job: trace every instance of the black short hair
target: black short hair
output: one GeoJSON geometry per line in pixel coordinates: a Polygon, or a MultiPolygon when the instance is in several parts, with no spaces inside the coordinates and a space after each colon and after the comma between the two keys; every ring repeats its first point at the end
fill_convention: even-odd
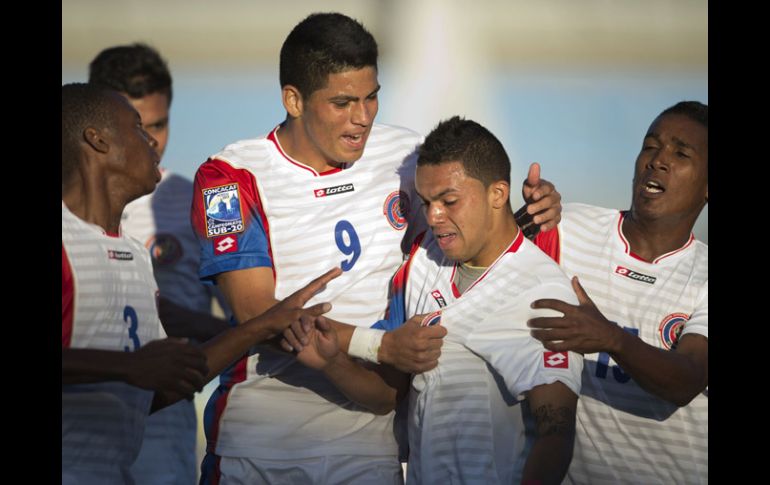
{"type": "Polygon", "coordinates": [[[172,98],[172,79],[166,62],[154,48],[142,43],[135,43],[130,45],[116,46],[101,51],[92,61],[89,66],[89,83],[98,84],[127,94],[132,98],[139,98],[156,93],[167,94],[170,106],[172,98]]]}
{"type": "Polygon", "coordinates": [[[80,144],[83,139],[83,133],[88,127],[109,128],[114,126],[115,118],[115,106],[112,99],[116,92],[103,86],[81,83],[63,84],[61,93],[62,105],[62,183],[68,182],[79,161],[80,155],[80,144]]]}
{"type": "Polygon", "coordinates": [[[295,86],[305,99],[314,92],[326,86],[329,74],[334,74],[353,69],[359,69],[370,66],[377,68],[378,47],[374,37],[357,21],[340,13],[315,13],[310,15],[294,27],[285,40],[280,51],[280,83],[282,88],[287,85],[295,86]]]}
{"type": "Polygon", "coordinates": [[[709,106],[697,101],[682,101],[664,110],[658,117],[669,114],[678,114],[686,116],[694,121],[699,123],[708,130],[708,107],[709,106]]]}
{"type": "Polygon", "coordinates": [[[455,116],[439,123],[428,135],[418,151],[417,166],[432,165],[456,161],[462,164],[467,175],[481,181],[487,188],[492,182],[503,180],[510,184],[510,161],[501,142],[488,130],[477,122],[455,116]]]}

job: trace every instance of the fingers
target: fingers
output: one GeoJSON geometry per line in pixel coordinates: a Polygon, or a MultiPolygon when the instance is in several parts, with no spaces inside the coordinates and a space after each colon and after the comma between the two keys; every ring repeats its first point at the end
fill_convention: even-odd
{"type": "Polygon", "coordinates": [[[426,338],[437,341],[439,348],[443,342],[443,337],[447,335],[447,330],[444,326],[439,324],[428,327],[422,327],[420,331],[420,337],[426,338]]]}
{"type": "Polygon", "coordinates": [[[535,162],[535,163],[530,164],[527,179],[525,183],[530,186],[533,187],[537,186],[540,182],[540,173],[541,169],[539,163],[535,162]]]}
{"type": "Polygon", "coordinates": [[[566,319],[562,317],[539,317],[528,320],[527,323],[528,327],[532,328],[547,329],[551,329],[568,328],[570,325],[566,319]]]}
{"type": "Polygon", "coordinates": [[[304,310],[306,313],[314,317],[319,316],[331,310],[332,306],[330,303],[327,302],[323,303],[319,303],[305,309],[304,310]]]}
{"type": "Polygon", "coordinates": [[[280,343],[281,348],[289,352],[295,351],[299,352],[303,349],[303,344],[295,332],[297,332],[307,340],[307,337],[301,328],[301,323],[298,320],[284,330],[283,334],[283,338],[280,343]]]}
{"type": "Polygon", "coordinates": [[[540,299],[534,301],[530,306],[531,308],[540,309],[552,309],[565,314],[577,308],[577,306],[572,305],[560,300],[554,299],[540,299]]]}
{"type": "Polygon", "coordinates": [[[551,209],[559,209],[560,207],[561,195],[550,182],[544,180],[542,184],[533,191],[532,197],[533,201],[527,205],[527,214],[536,215],[533,219],[537,222],[541,222],[539,219],[543,217],[546,213],[544,211],[551,209]]]}
{"type": "Polygon", "coordinates": [[[329,282],[342,274],[342,269],[338,267],[335,267],[313,280],[304,287],[298,290],[288,297],[286,300],[291,300],[299,306],[304,306],[311,297],[318,292],[329,282]]]}
{"type": "Polygon", "coordinates": [[[578,298],[580,305],[588,305],[595,306],[593,302],[587,294],[580,283],[578,277],[576,276],[572,278],[572,286],[578,298]]]}

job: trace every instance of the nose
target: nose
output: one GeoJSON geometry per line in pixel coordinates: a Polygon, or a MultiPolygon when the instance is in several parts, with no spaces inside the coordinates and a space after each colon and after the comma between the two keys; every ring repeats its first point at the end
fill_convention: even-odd
{"type": "Polygon", "coordinates": [[[147,135],[148,141],[151,147],[155,149],[157,149],[159,145],[158,141],[150,134],[147,132],[146,131],[147,135]]]}
{"type": "Polygon", "coordinates": [[[657,150],[653,157],[650,159],[646,165],[649,168],[666,172],[669,170],[669,165],[666,159],[665,149],[657,150]]]}
{"type": "Polygon", "coordinates": [[[370,105],[369,100],[364,100],[354,104],[352,113],[351,114],[351,119],[352,123],[362,126],[367,126],[372,123],[373,116],[373,112],[376,112],[376,108],[370,105]]]}
{"type": "Polygon", "coordinates": [[[445,221],[445,213],[443,207],[438,204],[432,203],[426,203],[425,208],[425,213],[426,221],[430,227],[434,227],[445,221]]]}

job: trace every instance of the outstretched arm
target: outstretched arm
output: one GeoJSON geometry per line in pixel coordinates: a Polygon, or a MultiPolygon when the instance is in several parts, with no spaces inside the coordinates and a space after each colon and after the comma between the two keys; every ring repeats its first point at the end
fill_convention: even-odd
{"type": "Polygon", "coordinates": [[[354,361],[341,350],[335,328],[323,317],[319,317],[312,321],[309,316],[302,318],[301,325],[306,329],[307,342],[297,356],[298,360],[309,367],[321,370],[338,389],[349,399],[376,414],[386,414],[393,410],[398,402],[408,391],[408,375],[400,372],[388,366],[378,365],[366,367],[354,361]]]}
{"type": "Polygon", "coordinates": [[[174,337],[187,337],[195,340],[199,342],[204,342],[230,327],[226,321],[207,313],[195,311],[181,306],[162,296],[159,298],[158,311],[161,322],[167,335],[174,337]]]}
{"type": "Polygon", "coordinates": [[[529,409],[534,418],[536,429],[536,438],[525,465],[522,478],[522,483],[559,484],[565,476],[572,458],[575,433],[575,416],[578,396],[563,383],[557,381],[550,384],[537,386],[530,390],[527,395],[529,409]]]}
{"type": "MultiPolygon", "coordinates": [[[[304,315],[308,318],[315,318],[332,309],[330,303],[320,303],[307,308],[303,308],[307,301],[324,288],[327,283],[342,273],[341,268],[334,268],[273,306],[263,313],[221,333],[204,344],[201,348],[207,359],[208,369],[205,382],[209,381],[221,373],[224,369],[246,353],[252,346],[279,335],[294,322],[299,320],[304,315]]],[[[184,397],[176,393],[156,393],[156,398],[153,404],[153,411],[174,403],[184,397]]]]}
{"type": "Polygon", "coordinates": [[[529,321],[533,336],[542,342],[545,347],[552,351],[569,350],[582,353],[607,352],[640,386],[652,394],[680,406],[685,406],[708,386],[708,339],[702,335],[690,334],[683,336],[673,350],[664,350],[648,344],[607,319],[588,296],[575,276],[571,281],[579,301],[579,306],[570,305],[561,301],[544,299],[533,302],[533,308],[550,308],[563,313],[564,317],[548,317],[536,318],[529,321]]]}

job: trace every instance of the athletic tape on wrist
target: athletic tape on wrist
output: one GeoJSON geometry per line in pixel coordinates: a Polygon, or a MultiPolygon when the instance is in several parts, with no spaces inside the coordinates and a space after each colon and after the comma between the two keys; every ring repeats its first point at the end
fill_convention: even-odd
{"type": "Polygon", "coordinates": [[[385,330],[383,330],[360,327],[356,327],[353,332],[349,346],[348,353],[349,356],[358,358],[375,363],[379,363],[378,358],[378,353],[385,330]]]}

